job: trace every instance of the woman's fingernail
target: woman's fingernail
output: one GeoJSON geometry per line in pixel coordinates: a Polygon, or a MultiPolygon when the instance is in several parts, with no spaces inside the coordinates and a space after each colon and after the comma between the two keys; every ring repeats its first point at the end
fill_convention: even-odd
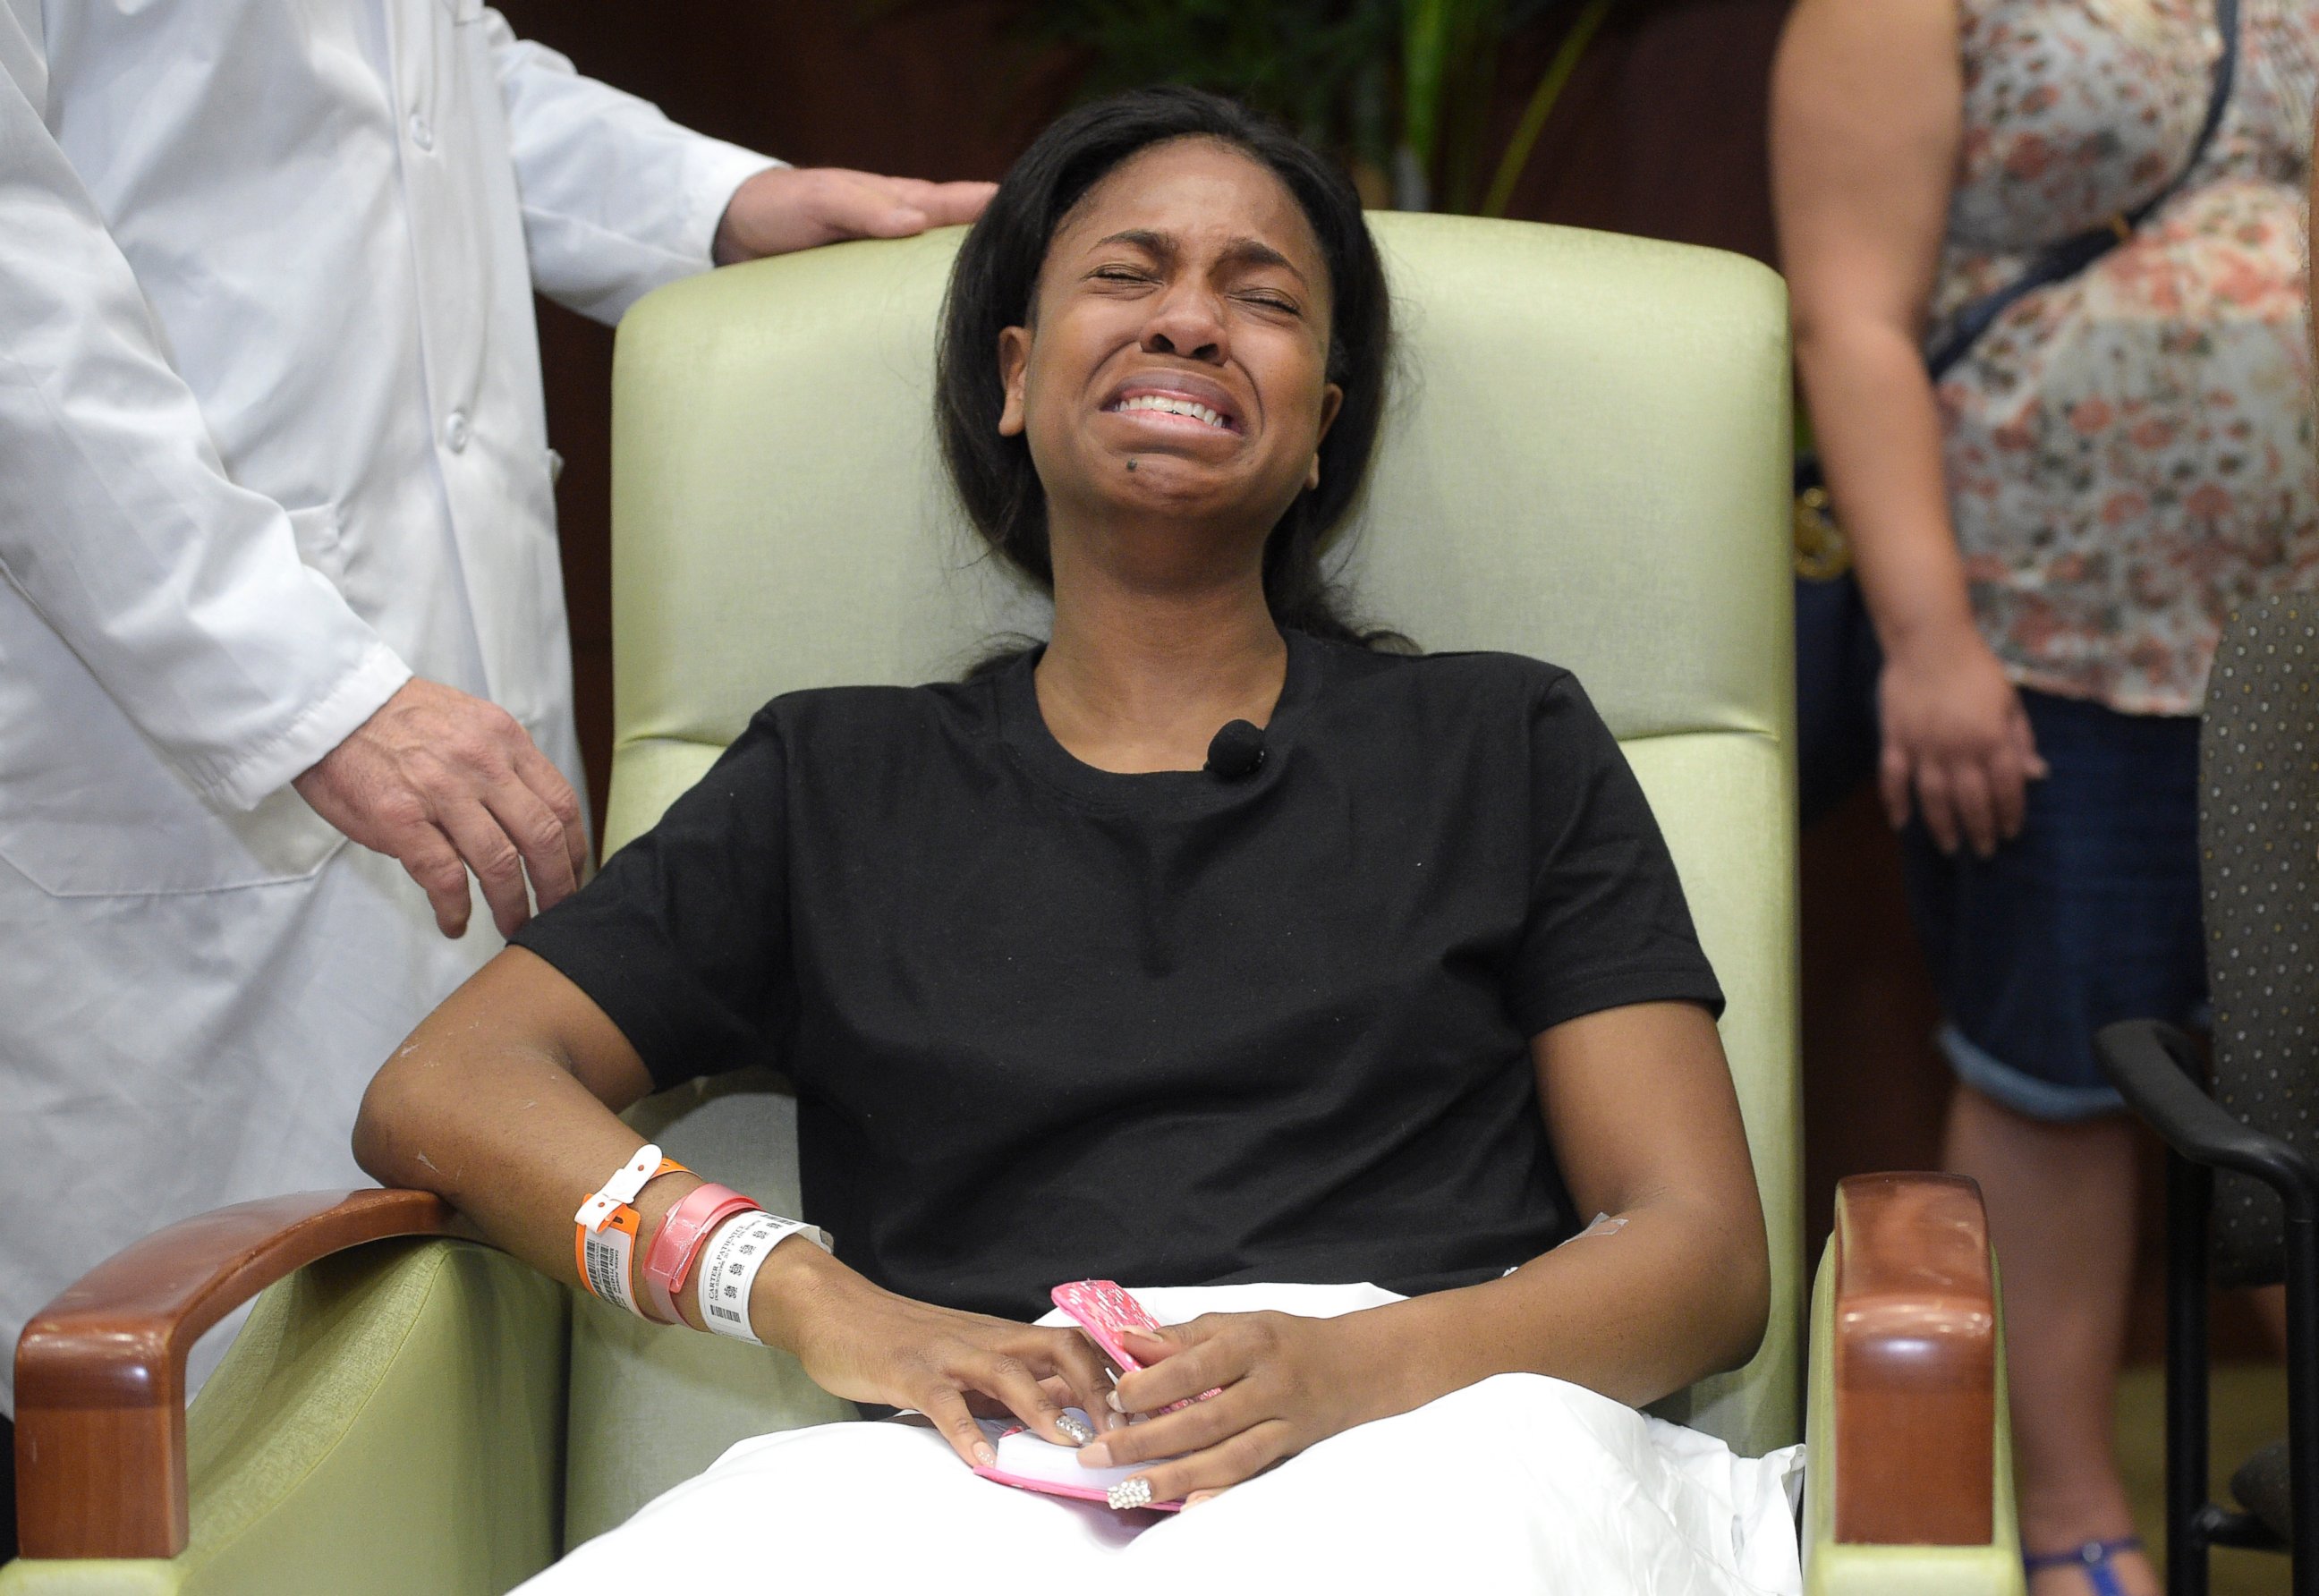
{"type": "Polygon", "coordinates": [[[1114,1388],[1105,1393],[1105,1400],[1107,1404],[1114,1413],[1124,1414],[1127,1411],[1114,1388]]]}
{"type": "Polygon", "coordinates": [[[972,1452],[978,1463],[986,1467],[995,1465],[997,1456],[994,1448],[988,1443],[978,1441],[972,1447],[972,1452]]]}
{"type": "Polygon", "coordinates": [[[1056,1420],[1056,1428],[1078,1445],[1082,1447],[1094,1440],[1096,1433],[1088,1425],[1069,1413],[1064,1413],[1056,1420]]]}
{"type": "Polygon", "coordinates": [[[1193,1492],[1185,1498],[1184,1508],[1187,1511],[1212,1500],[1219,1492],[1210,1490],[1193,1492]]]}
{"type": "Polygon", "coordinates": [[[1138,1476],[1113,1485],[1106,1493],[1107,1503],[1114,1510],[1125,1510],[1148,1507],[1152,1500],[1152,1489],[1147,1477],[1138,1476]]]}
{"type": "Polygon", "coordinates": [[[1097,1416],[1102,1428],[1107,1432],[1126,1427],[1127,1421],[1123,1414],[1111,1411],[1105,1411],[1097,1416]]]}
{"type": "Polygon", "coordinates": [[[1083,1446],[1078,1452],[1078,1459],[1084,1466],[1097,1468],[1111,1466],[1113,1461],[1106,1443],[1097,1440],[1083,1446]]]}

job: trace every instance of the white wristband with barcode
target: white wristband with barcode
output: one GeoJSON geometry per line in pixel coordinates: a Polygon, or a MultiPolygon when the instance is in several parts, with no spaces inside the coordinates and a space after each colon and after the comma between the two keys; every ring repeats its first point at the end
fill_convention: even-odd
{"type": "Polygon", "coordinates": [[[762,1344],[750,1321],[749,1308],[754,1280],[774,1248],[790,1236],[801,1234],[826,1251],[833,1249],[830,1237],[818,1227],[754,1210],[726,1220],[709,1239],[696,1270],[699,1306],[705,1324],[712,1332],[762,1344]]]}

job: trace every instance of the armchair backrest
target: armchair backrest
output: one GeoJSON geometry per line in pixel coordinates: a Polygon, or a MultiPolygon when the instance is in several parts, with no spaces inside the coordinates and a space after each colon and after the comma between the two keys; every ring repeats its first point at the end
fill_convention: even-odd
{"type": "MultiPolygon", "coordinates": [[[[1730,1000],[1723,1023],[1772,1226],[1775,1307],[1771,1333],[1746,1369],[1698,1384],[1662,1409],[1755,1453],[1794,1438],[1800,1294],[1791,660],[1785,468],[1790,438],[1785,294],[1773,273],[1728,254],[1568,230],[1438,216],[1373,217],[1394,285],[1401,340],[1397,387],[1358,525],[1337,546],[1361,612],[1433,647],[1516,650],[1573,668],[1623,744],[1669,838],[1705,944],[1730,1000]]],[[[955,677],[1001,632],[1042,633],[1042,602],[976,546],[943,482],[930,419],[933,330],[957,232],[898,242],[848,245],[708,275],[659,292],[621,327],[615,388],[614,553],[617,731],[607,848],[636,834],[702,772],[765,699],[800,687],[955,677]]],[[[755,1349],[692,1337],[644,1336],[585,1303],[575,1318],[568,1538],[611,1522],[660,1487],[634,1459],[699,1467],[735,1438],[836,1411],[755,1349]]],[[[771,1202],[796,1200],[792,1119],[778,1094],[723,1085],[656,1098],[641,1112],[671,1151],[771,1202]]]]}
{"type": "MultiPolygon", "coordinates": [[[[2319,1105],[2319,1040],[2308,1032],[2319,999],[2319,804],[2310,780],[2319,747],[2319,599],[2288,593],[2252,602],[2231,615],[2219,641],[2200,732],[2200,846],[2213,1028],[2213,1095],[2234,1117],[2309,1154],[2319,1154],[2312,1111],[2319,1105]]],[[[2285,1213],[2276,1193],[2245,1175],[2218,1170],[2214,1196],[2213,1277],[2228,1287],[2275,1285],[2286,1277],[2285,1213]]]]}

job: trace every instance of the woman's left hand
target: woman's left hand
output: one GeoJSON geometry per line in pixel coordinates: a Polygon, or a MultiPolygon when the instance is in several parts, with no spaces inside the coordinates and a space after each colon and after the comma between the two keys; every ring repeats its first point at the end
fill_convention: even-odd
{"type": "Polygon", "coordinates": [[[1264,1312],[1209,1314],[1157,1334],[1126,1332],[1127,1348],[1148,1366],[1124,1375],[1117,1384],[1118,1401],[1129,1412],[1156,1414],[1146,1421],[1110,1430],[1078,1454],[1087,1466],[1105,1466],[1168,1458],[1138,1476],[1150,1483],[1150,1501],[1166,1501],[1235,1484],[1345,1429],[1384,1414],[1364,1374],[1367,1361],[1355,1323],[1362,1315],[1322,1319],[1264,1312]],[[1164,1411],[1170,1404],[1213,1391],[1218,1393],[1173,1413],[1164,1411]]]}

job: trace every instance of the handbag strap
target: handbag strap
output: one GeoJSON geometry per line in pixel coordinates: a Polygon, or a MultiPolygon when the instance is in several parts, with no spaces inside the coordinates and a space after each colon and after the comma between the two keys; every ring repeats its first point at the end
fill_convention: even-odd
{"type": "Polygon", "coordinates": [[[2221,51],[2214,66],[2206,115],[2188,159],[2165,187],[2132,211],[2115,215],[2104,225],[2068,238],[2046,248],[2015,281],[1968,304],[1955,318],[1946,336],[1925,354],[1928,375],[1936,382],[1956,364],[2008,308],[2030,293],[2073,276],[2125,240],[2152,214],[2181,189],[2204,155],[2223,120],[2234,82],[2238,41],[2238,0],[2215,0],[2215,23],[2221,37],[2221,51]]]}

